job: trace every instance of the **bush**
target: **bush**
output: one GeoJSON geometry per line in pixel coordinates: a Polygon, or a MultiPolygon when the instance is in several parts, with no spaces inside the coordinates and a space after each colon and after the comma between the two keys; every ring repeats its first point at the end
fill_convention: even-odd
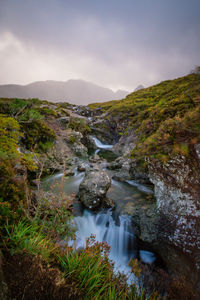
{"type": "Polygon", "coordinates": [[[76,131],[80,132],[84,135],[85,134],[89,134],[91,131],[90,127],[89,127],[84,119],[76,118],[70,118],[70,122],[69,127],[70,128],[76,131]]]}

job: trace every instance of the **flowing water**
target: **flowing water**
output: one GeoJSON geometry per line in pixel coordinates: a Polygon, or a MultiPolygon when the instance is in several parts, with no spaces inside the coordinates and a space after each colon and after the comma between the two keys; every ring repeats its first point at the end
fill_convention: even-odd
{"type": "MultiPolygon", "coordinates": [[[[110,251],[110,257],[115,263],[115,269],[126,273],[130,270],[128,263],[131,258],[139,258],[145,263],[153,263],[156,259],[155,255],[151,252],[138,249],[133,232],[131,217],[123,213],[124,208],[130,203],[135,203],[133,202],[143,200],[151,194],[153,193],[152,189],[146,186],[139,184],[134,181],[120,182],[112,180],[111,186],[106,195],[115,202],[116,207],[114,211],[110,210],[94,213],[85,209],[84,209],[81,215],[79,210],[79,215],[74,217],[74,222],[77,228],[76,237],[76,248],[84,247],[86,243],[86,239],[92,235],[96,235],[96,240],[100,242],[106,241],[111,248],[110,251]]],[[[75,172],[74,176],[64,178],[64,192],[70,195],[78,193],[79,186],[84,177],[84,172],[77,172],[76,167],[74,171],[75,172]]],[[[54,176],[52,176],[43,181],[43,189],[47,191],[51,189],[56,193],[59,189],[59,183],[63,175],[62,173],[61,173],[54,176]]],[[[104,145],[97,139],[93,137],[95,144],[104,149],[111,149],[112,145],[104,145]]],[[[129,277],[129,282],[135,278],[129,277]]],[[[73,243],[71,240],[69,243],[73,243]]]]}
{"type": "Polygon", "coordinates": [[[93,136],[91,136],[91,137],[95,143],[95,146],[96,144],[97,148],[102,149],[109,149],[113,148],[113,145],[103,144],[100,140],[93,136]]]}

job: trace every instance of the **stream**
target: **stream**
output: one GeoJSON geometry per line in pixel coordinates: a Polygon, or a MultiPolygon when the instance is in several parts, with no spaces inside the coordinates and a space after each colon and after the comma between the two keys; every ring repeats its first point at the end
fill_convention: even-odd
{"type": "MultiPolygon", "coordinates": [[[[86,239],[90,237],[92,233],[98,242],[106,241],[110,247],[110,251],[109,258],[115,262],[115,270],[117,271],[124,272],[129,278],[128,282],[135,281],[134,276],[129,276],[130,267],[128,265],[130,258],[137,258],[146,263],[151,264],[156,261],[156,255],[150,251],[139,249],[133,231],[131,216],[124,213],[126,206],[135,201],[147,199],[149,194],[153,194],[153,190],[144,185],[139,184],[132,180],[128,180],[125,182],[119,182],[112,179],[111,186],[106,195],[115,202],[115,209],[102,210],[96,213],[80,207],[75,206],[75,217],[73,219],[77,229],[76,234],[76,248],[83,247],[86,245],[86,239]]],[[[85,172],[78,172],[76,167],[75,167],[73,176],[67,177],[64,178],[64,192],[70,195],[78,193],[79,186],[85,175],[85,172]]],[[[61,173],[45,179],[43,182],[43,189],[47,191],[51,189],[55,192],[58,190],[58,186],[63,174],[61,173]]],[[[102,144],[97,138],[92,137],[99,151],[101,149],[109,151],[113,146],[102,144]]],[[[73,245],[74,241],[69,241],[69,245],[73,245]]],[[[108,174],[112,175],[111,170],[108,174]]]]}

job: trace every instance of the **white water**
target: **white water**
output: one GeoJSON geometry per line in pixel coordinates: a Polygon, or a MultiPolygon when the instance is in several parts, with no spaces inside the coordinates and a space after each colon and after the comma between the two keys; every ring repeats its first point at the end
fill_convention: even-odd
{"type": "MultiPolygon", "coordinates": [[[[128,216],[119,216],[119,226],[116,225],[114,220],[112,216],[112,212],[109,210],[105,213],[101,212],[95,215],[85,209],[83,216],[80,216],[73,218],[77,228],[75,245],[77,249],[80,247],[86,247],[86,241],[91,235],[95,235],[95,240],[101,242],[106,241],[110,247],[110,251],[109,258],[115,262],[115,270],[122,272],[126,274],[130,273],[130,268],[127,264],[132,256],[134,259],[134,236],[131,230],[131,218],[128,216]]],[[[74,246],[74,241],[70,241],[69,244],[74,246]]],[[[129,278],[129,283],[131,283],[130,280],[133,280],[133,276],[129,278]]]]}
{"type": "Polygon", "coordinates": [[[95,143],[96,146],[101,149],[110,149],[114,146],[113,145],[105,144],[103,144],[100,140],[93,136],[91,136],[91,137],[95,143]]]}
{"type": "Polygon", "coordinates": [[[156,259],[154,253],[147,251],[136,249],[134,243],[135,239],[131,225],[131,217],[126,215],[119,216],[119,221],[117,226],[112,216],[112,211],[108,210],[107,212],[99,212],[98,214],[94,214],[86,210],[85,210],[82,216],[78,216],[73,219],[77,229],[76,234],[75,246],[73,241],[69,241],[69,245],[77,248],[84,248],[86,245],[86,241],[91,235],[95,235],[95,240],[99,242],[106,241],[110,247],[110,252],[109,257],[115,264],[114,266],[116,271],[124,272],[127,276],[129,284],[136,281],[134,275],[130,273],[130,268],[128,264],[131,258],[139,258],[145,263],[152,264],[156,259]]]}

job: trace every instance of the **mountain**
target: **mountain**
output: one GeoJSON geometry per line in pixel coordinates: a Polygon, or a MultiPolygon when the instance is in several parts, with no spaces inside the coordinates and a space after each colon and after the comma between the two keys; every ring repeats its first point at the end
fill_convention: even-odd
{"type": "Polygon", "coordinates": [[[143,85],[139,85],[135,88],[134,92],[135,92],[139,90],[144,89],[144,86],[143,85]]]}
{"type": "Polygon", "coordinates": [[[14,84],[0,85],[0,97],[13,98],[37,98],[50,101],[57,102],[62,102],[66,101],[75,104],[88,104],[94,102],[100,102],[112,100],[118,100],[124,98],[128,93],[127,91],[119,90],[117,92],[113,92],[111,89],[102,87],[97,85],[93,83],[82,80],[69,80],[65,82],[59,81],[47,80],[49,81],[42,81],[34,82],[30,84],[26,85],[18,85],[14,84]]]}

